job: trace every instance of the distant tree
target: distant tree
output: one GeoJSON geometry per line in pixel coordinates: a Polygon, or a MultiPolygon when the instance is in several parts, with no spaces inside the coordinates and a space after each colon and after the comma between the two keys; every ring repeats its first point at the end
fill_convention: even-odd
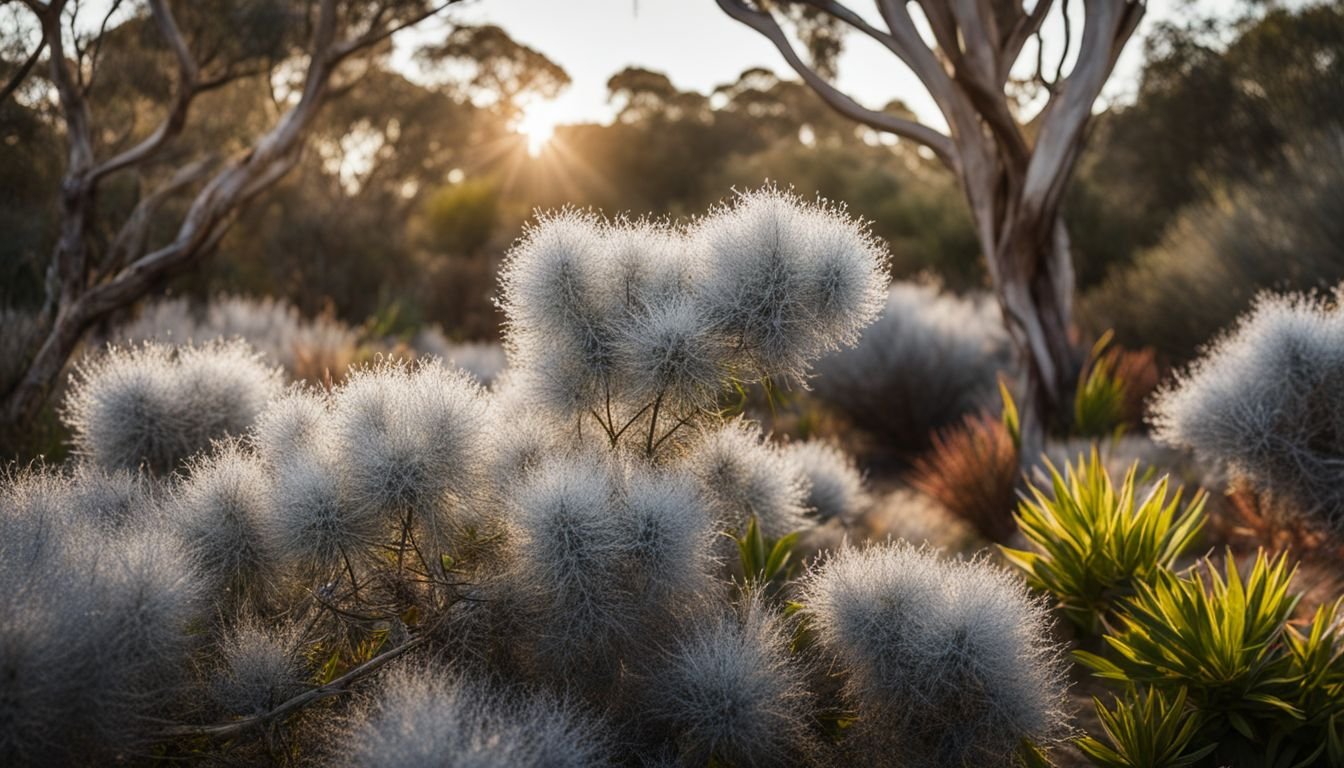
{"type": "Polygon", "coordinates": [[[933,42],[926,41],[906,0],[880,0],[878,6],[885,30],[835,0],[716,0],[725,13],[770,39],[792,68],[833,108],[865,125],[926,147],[957,176],[973,214],[978,239],[1009,331],[1024,360],[1029,385],[1022,412],[1023,457],[1032,462],[1040,453],[1048,420],[1066,417],[1081,360],[1070,338],[1074,278],[1067,231],[1060,213],[1061,201],[1081,149],[1094,102],[1146,8],[1142,0],[1084,0],[1083,33],[1075,40],[1069,4],[1038,0],[1029,11],[1021,0],[917,0],[933,42]],[[923,84],[949,126],[946,133],[912,118],[870,109],[836,87],[823,71],[800,56],[785,28],[790,9],[796,6],[825,15],[887,48],[923,84]],[[1024,123],[1014,67],[1033,37],[1038,53],[1033,82],[1046,101],[1034,118],[1024,123]],[[1048,66],[1040,54],[1043,25],[1057,4],[1063,32],[1059,64],[1048,66]],[[1066,75],[1063,64],[1072,55],[1074,64],[1066,75]]]}
{"type": "Polygon", "coordinates": [[[100,22],[80,18],[78,2],[22,0],[38,27],[49,60],[48,77],[58,97],[68,157],[60,192],[58,236],[46,270],[38,327],[17,378],[0,395],[0,424],[10,431],[37,412],[71,354],[91,325],[144,296],[157,282],[215,249],[247,203],[272,187],[294,167],[323,105],[346,89],[358,87],[359,61],[387,50],[386,41],[398,31],[422,22],[458,1],[392,0],[270,0],[183,2],[147,0],[144,8],[116,0],[106,4],[100,22]],[[206,149],[190,154],[179,153],[194,104],[226,85],[252,76],[273,89],[277,81],[290,80],[289,92],[273,93],[275,118],[262,127],[234,155],[222,160],[206,149]],[[152,39],[156,55],[125,64],[143,68],[99,77],[101,68],[130,40],[152,39]],[[137,176],[127,213],[109,222],[99,204],[120,177],[137,176]],[[157,214],[185,196],[191,200],[163,243],[152,244],[157,214]],[[117,99],[114,108],[94,111],[95,95],[106,89],[140,90],[143,100],[117,99]],[[161,115],[151,130],[136,129],[135,113],[161,115]],[[144,85],[160,86],[156,94],[144,85]]]}

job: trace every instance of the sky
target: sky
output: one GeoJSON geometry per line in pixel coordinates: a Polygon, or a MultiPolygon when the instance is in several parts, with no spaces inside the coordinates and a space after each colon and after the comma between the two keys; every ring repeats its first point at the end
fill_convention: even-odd
{"type": "MultiPolygon", "coordinates": [[[[572,83],[553,103],[536,105],[528,112],[539,123],[608,122],[614,111],[607,99],[606,79],[631,64],[667,74],[677,88],[705,92],[730,81],[747,68],[763,66],[785,75],[792,74],[774,47],[761,35],[725,15],[713,0],[474,0],[448,17],[458,22],[499,24],[516,40],[542,52],[569,72],[572,83]]],[[[866,105],[878,108],[896,97],[906,102],[921,118],[940,128],[943,124],[937,110],[912,75],[902,69],[889,52],[858,34],[849,34],[839,68],[838,85],[866,105]]],[[[1189,12],[1190,0],[1149,0],[1147,13],[1138,34],[1131,41],[1103,98],[1122,99],[1132,91],[1141,60],[1142,37],[1157,21],[1172,19],[1189,12]]],[[[1236,0],[1193,0],[1193,6],[1203,12],[1230,13],[1236,6],[1236,0]]],[[[855,0],[848,5],[871,18],[873,2],[855,0]]],[[[1075,20],[1083,17],[1080,0],[1072,0],[1075,20]]],[[[1046,29],[1047,38],[1059,40],[1058,30],[1046,29]]],[[[409,36],[401,44],[414,43],[409,36]]]]}

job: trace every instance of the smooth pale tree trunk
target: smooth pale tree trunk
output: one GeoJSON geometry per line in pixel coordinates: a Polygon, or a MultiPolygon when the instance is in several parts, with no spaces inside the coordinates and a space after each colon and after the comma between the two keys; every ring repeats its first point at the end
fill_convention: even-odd
{"type": "Polygon", "coordinates": [[[1029,6],[1021,0],[876,0],[878,22],[836,0],[715,0],[726,14],[766,37],[801,78],[832,108],[859,123],[926,147],[958,178],[969,207],[1005,325],[1023,361],[1026,388],[1020,403],[1022,463],[1029,466],[1039,462],[1048,427],[1068,422],[1081,359],[1070,333],[1074,280],[1068,236],[1060,214],[1061,200],[1080,153],[1092,107],[1145,10],[1143,0],[1081,0],[1084,24],[1075,44],[1073,12],[1068,1],[1038,0],[1029,6]],[[947,131],[858,103],[804,61],[777,15],[782,5],[790,2],[833,20],[889,50],[898,66],[919,80],[946,120],[947,131]],[[1063,50],[1049,77],[1041,55],[1036,55],[1035,79],[1049,99],[1029,124],[1019,121],[1017,101],[1010,96],[1014,68],[1028,41],[1037,39],[1052,10],[1062,19],[1063,50]],[[1076,54],[1067,77],[1062,74],[1069,54],[1076,54]]]}

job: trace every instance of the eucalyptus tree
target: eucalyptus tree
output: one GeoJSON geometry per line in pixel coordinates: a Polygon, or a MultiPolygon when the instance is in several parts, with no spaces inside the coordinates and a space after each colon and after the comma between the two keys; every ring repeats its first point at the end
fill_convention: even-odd
{"type": "Polygon", "coordinates": [[[1074,35],[1076,9],[1069,2],[1009,0],[878,0],[876,17],[861,13],[836,0],[716,0],[728,15],[765,36],[797,73],[827,104],[859,123],[925,147],[956,175],[972,213],[976,232],[1007,327],[1023,359],[1029,386],[1022,413],[1023,458],[1033,462],[1042,447],[1045,427],[1051,418],[1065,418],[1081,360],[1070,336],[1074,278],[1068,234],[1059,209],[1083,144],[1095,101],[1145,11],[1143,0],[1083,0],[1081,34],[1074,35]],[[900,66],[913,74],[927,91],[946,123],[945,130],[909,116],[868,108],[835,84],[821,67],[800,52],[787,29],[798,20],[831,31],[837,25],[871,39],[891,52],[900,66]],[[1023,82],[1036,85],[1045,102],[1028,120],[1021,98],[1023,82]],[[1063,37],[1056,46],[1042,44],[1048,18],[1063,37]],[[1034,65],[1029,82],[1019,78],[1023,67],[1034,65]]]}

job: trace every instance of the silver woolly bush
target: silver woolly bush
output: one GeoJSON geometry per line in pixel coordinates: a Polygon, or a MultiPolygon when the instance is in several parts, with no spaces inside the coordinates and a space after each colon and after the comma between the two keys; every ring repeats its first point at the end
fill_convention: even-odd
{"type": "Polygon", "coordinates": [[[56,488],[59,500],[100,493],[81,494],[72,476],[29,472],[5,480],[0,492],[0,628],[0,763],[8,765],[56,765],[110,763],[128,750],[142,748],[182,691],[192,643],[188,628],[202,618],[201,589],[193,561],[151,513],[133,515],[118,528],[86,518],[75,509],[56,510],[47,494],[56,488]]]}
{"type": "Polygon", "coordinates": [[[867,508],[870,502],[863,478],[851,457],[832,444],[814,439],[788,444],[783,450],[785,456],[804,477],[808,492],[805,501],[806,508],[822,520],[841,519],[852,519],[867,508]]]}
{"type": "Polygon", "coordinates": [[[680,472],[649,468],[616,458],[591,455],[550,459],[525,479],[511,496],[505,520],[510,544],[500,602],[512,606],[528,632],[514,640],[533,675],[599,694],[614,681],[621,653],[639,653],[639,647],[673,627],[683,604],[701,599],[711,590],[713,532],[692,478],[680,472]]]}
{"type": "Polygon", "coordinates": [[[986,297],[962,298],[942,293],[935,284],[893,283],[888,292],[885,308],[876,322],[863,331],[855,346],[819,359],[811,385],[817,397],[852,420],[856,426],[881,436],[886,444],[900,450],[919,450],[929,443],[931,433],[982,407],[996,407],[996,375],[1012,367],[1012,348],[995,304],[986,297]]]}
{"type": "Polygon", "coordinates": [[[406,515],[415,514],[422,523],[439,526],[450,496],[470,492],[477,481],[483,450],[486,405],[481,388],[466,373],[446,368],[436,360],[410,364],[387,362],[354,371],[333,396],[334,435],[340,448],[337,465],[347,500],[359,514],[382,515],[390,527],[406,515]]]}
{"type": "Polygon", "coordinates": [[[328,399],[325,394],[302,388],[293,388],[283,396],[271,401],[258,416],[249,437],[262,460],[271,467],[278,467],[297,458],[334,453],[335,443],[328,399]]]}
{"type": "Polygon", "coordinates": [[[697,222],[690,233],[691,246],[705,263],[705,276],[699,301],[701,309],[765,375],[786,380],[804,380],[814,357],[850,345],[882,309],[887,253],[865,229],[848,217],[843,208],[823,203],[809,204],[791,193],[768,187],[741,195],[697,222]]]}
{"type": "Polygon", "coordinates": [[[684,765],[726,764],[738,766],[772,766],[799,762],[804,750],[813,699],[805,684],[806,672],[790,648],[791,628],[756,596],[747,596],[737,611],[710,617],[666,652],[649,678],[644,681],[652,717],[670,727],[684,765]]]}
{"type": "Polygon", "coordinates": [[[267,402],[281,393],[280,371],[266,367],[244,342],[234,341],[174,348],[153,344],[127,348],[110,348],[106,354],[86,359],[77,366],[62,416],[71,429],[76,453],[105,468],[136,471],[142,467],[165,474],[181,467],[191,457],[207,451],[213,441],[245,433],[267,402]]]}
{"type": "Polygon", "coordinates": [[[542,694],[510,689],[497,682],[432,668],[404,666],[382,676],[376,696],[351,715],[345,736],[339,740],[333,758],[335,764],[361,768],[429,768],[433,766],[453,766],[457,768],[585,768],[609,765],[614,757],[605,725],[561,699],[542,694]]]}
{"type": "Polygon", "coordinates": [[[1010,766],[1023,739],[1046,744],[1060,735],[1066,721],[1064,667],[1061,651],[1050,640],[1051,619],[1047,607],[1011,574],[982,560],[940,560],[933,551],[904,544],[840,549],[805,578],[799,599],[822,650],[833,658],[845,677],[845,693],[859,714],[853,737],[858,750],[888,750],[903,767],[1010,766]]]}
{"type": "Polygon", "coordinates": [[[231,440],[218,445],[210,455],[192,460],[189,474],[173,491],[167,512],[184,546],[193,553],[205,573],[220,592],[233,592],[240,598],[262,596],[278,572],[279,560],[268,534],[273,525],[271,479],[260,460],[246,450],[240,442],[231,440]]]}
{"type": "Polygon", "coordinates": [[[737,535],[744,531],[750,518],[755,517],[763,534],[772,539],[778,539],[807,525],[804,505],[808,490],[804,480],[777,447],[767,441],[757,425],[738,418],[717,429],[707,431],[685,459],[686,466],[700,480],[702,492],[721,531],[737,535]]]}
{"type": "Polygon", "coordinates": [[[266,626],[254,617],[248,617],[227,629],[218,646],[219,660],[209,679],[208,691],[214,703],[222,711],[233,716],[253,716],[265,714],[305,689],[309,675],[300,638],[295,627],[276,629],[266,626]]]}
{"type": "Polygon", "coordinates": [[[1342,286],[1330,302],[1297,295],[1263,295],[1237,325],[1203,352],[1203,356],[1158,392],[1149,415],[1159,442],[1193,451],[1199,458],[1229,471],[1267,495],[1287,502],[1290,510],[1344,534],[1344,390],[1344,290],[1342,286]]]}

